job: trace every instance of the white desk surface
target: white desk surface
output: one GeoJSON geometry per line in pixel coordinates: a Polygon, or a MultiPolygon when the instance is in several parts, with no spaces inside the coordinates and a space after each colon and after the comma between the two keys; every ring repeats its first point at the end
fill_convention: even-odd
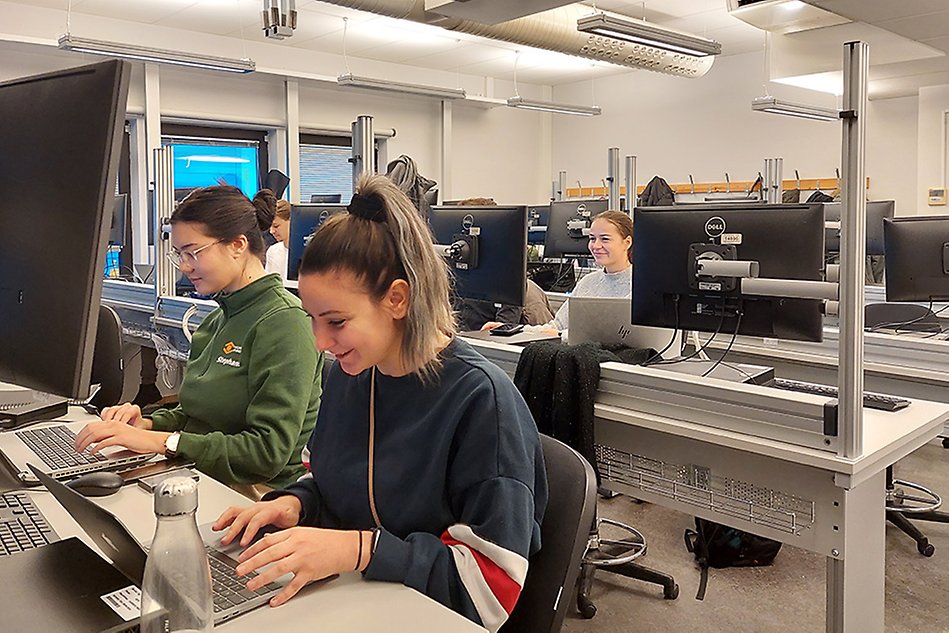
{"type": "MultiPolygon", "coordinates": [[[[420,593],[401,584],[363,580],[359,574],[349,573],[327,583],[312,585],[279,608],[263,606],[214,628],[230,632],[291,631],[303,628],[331,632],[441,633],[450,632],[484,632],[483,628],[420,593]]],[[[149,541],[153,536],[155,524],[151,494],[131,483],[115,495],[93,499],[118,516],[139,541],[149,541]]],[[[250,501],[238,493],[202,474],[199,487],[199,505],[197,519],[199,524],[212,521],[229,505],[248,505],[250,501]]],[[[61,537],[78,536],[97,551],[96,547],[54,498],[42,488],[33,488],[30,495],[61,537]]],[[[82,417],[74,413],[67,418],[74,421],[82,417]]]]}

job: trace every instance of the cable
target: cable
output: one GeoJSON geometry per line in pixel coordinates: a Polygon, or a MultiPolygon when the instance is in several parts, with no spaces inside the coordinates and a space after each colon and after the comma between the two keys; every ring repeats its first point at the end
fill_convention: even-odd
{"type": "Polygon", "coordinates": [[[190,319],[197,311],[198,307],[196,304],[192,304],[183,314],[181,321],[181,328],[184,335],[190,344],[193,336],[189,325],[190,319]]]}
{"type": "Polygon", "coordinates": [[[675,295],[673,300],[674,304],[674,313],[675,317],[673,334],[670,340],[663,349],[659,351],[654,355],[641,364],[644,366],[648,366],[657,358],[662,358],[662,356],[674,343],[679,330],[679,313],[678,308],[679,296],[675,295]]]}
{"type": "MultiPolygon", "coordinates": [[[[689,335],[695,348],[699,347],[698,331],[692,330],[689,335]]],[[[709,360],[709,357],[703,352],[699,353],[699,358],[703,360],[709,360]]]]}
{"type": "Polygon", "coordinates": [[[721,363],[730,351],[737,337],[740,327],[743,311],[739,308],[737,315],[737,321],[731,340],[719,359],[706,371],[702,375],[702,377],[707,377],[721,363]]]}
{"type": "Polygon", "coordinates": [[[708,348],[715,338],[721,331],[726,317],[726,299],[724,296],[721,309],[721,318],[717,328],[705,344],[698,348],[691,354],[687,356],[675,359],[664,361],[659,361],[653,364],[660,365],[674,364],[686,361],[694,357],[708,348]]]}

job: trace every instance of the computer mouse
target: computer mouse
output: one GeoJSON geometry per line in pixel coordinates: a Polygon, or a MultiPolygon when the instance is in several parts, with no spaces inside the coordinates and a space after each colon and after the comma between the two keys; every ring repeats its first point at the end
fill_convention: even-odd
{"type": "Polygon", "coordinates": [[[95,497],[111,495],[119,491],[126,481],[118,473],[107,471],[100,471],[98,472],[86,473],[67,482],[65,485],[82,495],[88,497],[95,497]]]}

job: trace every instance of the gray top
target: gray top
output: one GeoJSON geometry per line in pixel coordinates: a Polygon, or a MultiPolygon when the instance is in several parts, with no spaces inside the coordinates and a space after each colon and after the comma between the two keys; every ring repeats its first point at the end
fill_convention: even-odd
{"type": "MultiPolygon", "coordinates": [[[[632,293],[632,265],[623,270],[615,273],[607,273],[602,268],[586,275],[578,281],[571,295],[579,297],[604,297],[623,298],[630,297],[632,293]]],[[[553,320],[543,325],[528,328],[537,330],[553,328],[563,332],[569,328],[569,298],[559,308],[553,320]]]]}

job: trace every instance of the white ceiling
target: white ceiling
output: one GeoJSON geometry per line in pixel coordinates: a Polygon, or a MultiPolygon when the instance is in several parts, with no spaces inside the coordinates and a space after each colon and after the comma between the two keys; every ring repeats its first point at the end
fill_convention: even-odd
{"type": "MultiPolygon", "coordinates": [[[[297,0],[299,19],[295,35],[281,42],[265,39],[261,31],[261,0],[7,0],[14,3],[65,10],[70,3],[74,14],[88,14],[218,35],[340,55],[344,53],[343,18],[347,18],[345,52],[352,58],[364,58],[401,63],[413,66],[511,80],[514,70],[514,52],[519,50],[518,79],[530,83],[559,84],[614,74],[634,72],[627,68],[519,46],[345,8],[316,0],[297,0]]],[[[586,0],[581,3],[715,39],[723,44],[723,55],[734,55],[764,49],[764,32],[728,14],[725,0],[586,0]]],[[[949,52],[949,0],[804,0],[808,3],[923,43],[941,52],[949,52]]],[[[875,96],[913,94],[918,86],[949,83],[949,55],[936,59],[910,61],[871,71],[886,79],[886,89],[875,96]]],[[[810,38],[823,39],[840,49],[833,27],[808,32],[810,38]]],[[[839,50],[832,54],[839,60],[839,50]]]]}

